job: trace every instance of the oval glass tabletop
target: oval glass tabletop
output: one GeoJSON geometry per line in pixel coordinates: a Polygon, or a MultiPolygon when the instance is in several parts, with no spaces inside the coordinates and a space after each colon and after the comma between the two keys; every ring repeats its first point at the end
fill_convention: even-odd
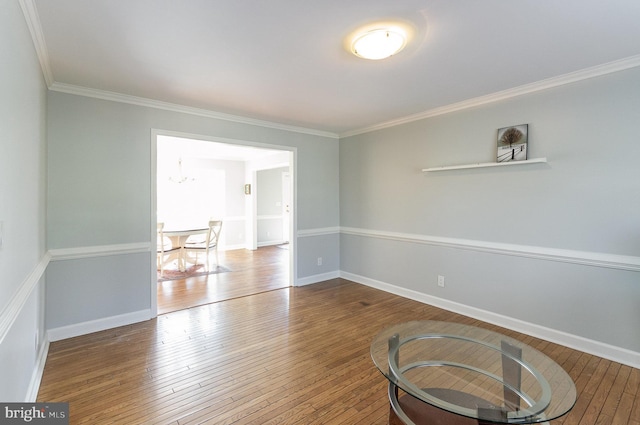
{"type": "Polygon", "coordinates": [[[431,321],[415,321],[394,325],[377,335],[371,345],[371,356],[376,366],[390,382],[390,397],[397,414],[397,387],[416,399],[435,407],[458,415],[494,423],[537,423],[552,420],[567,413],[576,402],[576,391],[574,383],[564,369],[544,354],[515,339],[485,329],[455,323],[431,321]],[[395,407],[392,387],[396,392],[395,407]]]}

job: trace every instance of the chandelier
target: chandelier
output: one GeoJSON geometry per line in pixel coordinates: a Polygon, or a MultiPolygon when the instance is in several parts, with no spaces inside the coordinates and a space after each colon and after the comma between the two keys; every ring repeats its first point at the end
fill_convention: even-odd
{"type": "Polygon", "coordinates": [[[170,175],[169,180],[175,183],[181,184],[187,182],[193,181],[196,179],[192,177],[188,177],[183,174],[182,163],[182,158],[178,158],[178,172],[177,176],[171,176],[170,175]]]}

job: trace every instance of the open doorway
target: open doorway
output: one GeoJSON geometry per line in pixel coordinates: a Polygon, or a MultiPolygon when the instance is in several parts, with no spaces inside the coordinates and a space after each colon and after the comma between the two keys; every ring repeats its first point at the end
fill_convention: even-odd
{"type": "Polygon", "coordinates": [[[295,218],[294,199],[295,151],[290,148],[223,139],[212,139],[155,131],[152,137],[154,163],[152,167],[152,220],[155,230],[159,222],[166,231],[162,245],[169,248],[153,259],[154,277],[152,296],[152,308],[159,314],[209,303],[291,286],[294,278],[295,251],[291,245],[295,218]],[[187,238],[203,238],[209,220],[219,220],[223,223],[215,252],[212,248],[207,258],[189,256],[190,252],[184,249],[187,238]],[[289,186],[285,188],[285,175],[289,186]]]}

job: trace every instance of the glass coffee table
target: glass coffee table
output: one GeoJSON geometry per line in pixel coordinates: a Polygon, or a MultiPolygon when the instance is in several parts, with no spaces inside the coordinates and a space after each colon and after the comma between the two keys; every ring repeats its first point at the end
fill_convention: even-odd
{"type": "Polygon", "coordinates": [[[376,366],[389,381],[389,399],[396,416],[406,424],[477,424],[492,423],[515,424],[538,423],[552,420],[566,414],[576,402],[576,388],[570,376],[549,357],[519,341],[485,329],[455,323],[432,321],[415,321],[394,325],[377,335],[371,345],[371,356],[376,366]],[[399,389],[405,394],[399,398],[399,389]]]}

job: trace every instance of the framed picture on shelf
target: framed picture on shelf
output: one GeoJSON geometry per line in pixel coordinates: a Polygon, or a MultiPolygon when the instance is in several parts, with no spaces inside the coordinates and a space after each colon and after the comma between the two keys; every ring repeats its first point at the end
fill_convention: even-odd
{"type": "Polygon", "coordinates": [[[527,159],[528,143],[528,124],[522,124],[520,125],[512,126],[498,129],[497,134],[497,162],[522,161],[527,159]]]}

